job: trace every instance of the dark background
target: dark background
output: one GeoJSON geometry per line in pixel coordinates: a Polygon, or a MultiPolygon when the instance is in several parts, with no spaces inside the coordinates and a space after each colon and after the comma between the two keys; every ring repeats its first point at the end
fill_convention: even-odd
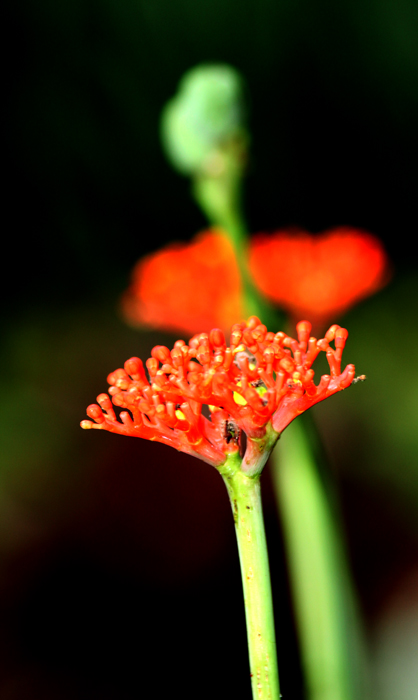
{"type": "MultiPolygon", "coordinates": [[[[164,697],[177,686],[186,698],[250,697],[241,588],[232,520],[221,480],[207,465],[158,445],[78,429],[86,407],[106,386],[106,375],[133,354],[147,357],[152,345],[173,342],[169,335],[126,327],[117,305],[136,259],[174,239],[188,240],[206,223],[189,196],[189,182],[172,171],[159,146],[159,114],[185,70],[200,62],[229,62],[244,74],[248,87],[251,157],[246,185],[246,210],[252,232],[298,225],[315,233],[343,223],[368,230],[381,237],[393,262],[390,286],[340,319],[350,331],[345,357],[369,377],[366,383],[314,409],[340,495],[348,547],[370,647],[372,688],[378,698],[415,698],[405,659],[418,640],[418,517],[418,432],[416,200],[418,90],[417,5],[412,0],[352,2],[195,1],[26,0],[8,8],[5,25],[5,190],[2,292],[2,371],[0,501],[0,694],[5,700],[164,697]]],[[[303,697],[279,523],[267,471],[263,478],[278,627],[280,669],[285,699],[303,697]]]]}

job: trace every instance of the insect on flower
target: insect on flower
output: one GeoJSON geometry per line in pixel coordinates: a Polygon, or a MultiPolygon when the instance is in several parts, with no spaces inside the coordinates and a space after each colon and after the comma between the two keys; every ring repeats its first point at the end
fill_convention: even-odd
{"type": "Polygon", "coordinates": [[[232,421],[226,420],[224,426],[224,441],[228,444],[232,441],[238,444],[240,439],[241,431],[236,424],[232,421]]]}
{"type": "Polygon", "coordinates": [[[367,377],[363,374],[358,376],[353,379],[352,384],[356,384],[356,383],[365,381],[367,377]]]}

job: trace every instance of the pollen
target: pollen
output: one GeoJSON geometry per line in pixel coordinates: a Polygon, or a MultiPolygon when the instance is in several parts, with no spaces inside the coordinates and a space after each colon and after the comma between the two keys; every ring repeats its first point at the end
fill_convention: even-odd
{"type": "Polygon", "coordinates": [[[237,392],[234,392],[233,395],[234,400],[236,404],[243,406],[247,405],[248,402],[245,399],[242,395],[237,392]]]}

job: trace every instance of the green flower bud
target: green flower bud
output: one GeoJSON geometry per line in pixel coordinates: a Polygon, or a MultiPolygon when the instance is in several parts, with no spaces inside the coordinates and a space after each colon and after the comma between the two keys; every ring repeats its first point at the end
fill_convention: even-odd
{"type": "Polygon", "coordinates": [[[173,166],[184,174],[193,175],[205,173],[214,174],[217,168],[222,169],[223,154],[231,150],[231,145],[246,141],[246,133],[243,127],[244,115],[243,98],[244,84],[242,78],[231,66],[222,64],[198,65],[186,73],[180,82],[177,94],[167,103],[162,112],[161,127],[161,136],[166,153],[173,166]]]}

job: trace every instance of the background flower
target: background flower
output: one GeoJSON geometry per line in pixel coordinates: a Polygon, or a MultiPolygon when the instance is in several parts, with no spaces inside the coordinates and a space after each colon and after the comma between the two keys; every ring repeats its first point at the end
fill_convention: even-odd
{"type": "MultiPolygon", "coordinates": [[[[249,265],[254,281],[263,294],[289,313],[293,319],[309,318],[314,324],[317,333],[328,320],[344,313],[358,301],[376,292],[388,282],[390,273],[388,257],[380,241],[369,233],[347,227],[339,227],[318,235],[301,232],[280,231],[272,234],[256,234],[250,238],[249,265]]],[[[207,330],[215,326],[226,329],[244,315],[239,274],[231,245],[224,235],[213,228],[196,235],[189,243],[173,243],[140,259],[134,267],[131,284],[122,298],[122,311],[127,320],[135,324],[168,330],[179,330],[193,335],[199,328],[207,330]]]]}
{"type": "Polygon", "coordinates": [[[213,326],[227,329],[245,314],[241,300],[241,288],[239,274],[232,247],[227,239],[222,233],[215,230],[200,232],[190,243],[173,243],[139,260],[133,271],[131,285],[122,298],[122,309],[125,316],[132,323],[185,333],[192,335],[200,330],[208,332],[213,326]]]}
{"type": "Polygon", "coordinates": [[[338,227],[317,235],[301,231],[295,232],[281,231],[271,234],[258,234],[252,238],[250,250],[250,266],[255,282],[265,295],[290,313],[293,318],[305,317],[320,325],[336,315],[341,315],[362,298],[369,296],[382,287],[389,279],[388,258],[380,241],[369,233],[348,227],[338,227]]]}

